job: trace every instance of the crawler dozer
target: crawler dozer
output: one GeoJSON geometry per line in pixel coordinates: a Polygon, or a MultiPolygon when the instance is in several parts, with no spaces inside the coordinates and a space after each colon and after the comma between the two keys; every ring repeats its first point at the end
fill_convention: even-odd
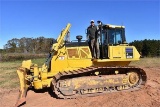
{"type": "Polygon", "coordinates": [[[70,31],[71,24],[69,22],[66,27],[62,30],[55,43],[52,44],[51,49],[49,53],[49,56],[41,67],[38,67],[38,65],[31,62],[31,60],[27,60],[23,61],[21,67],[19,67],[17,71],[20,81],[20,92],[18,100],[15,106],[18,106],[25,102],[26,102],[26,96],[28,88],[30,87],[38,90],[46,88],[51,88],[57,97],[58,98],[68,99],[73,98],[91,96],[95,96],[107,93],[121,91],[132,91],[140,89],[145,85],[147,78],[145,71],[139,67],[129,66],[130,62],[140,60],[140,54],[134,46],[130,46],[126,41],[125,34],[125,26],[114,25],[108,24],[103,24],[99,25],[100,30],[99,31],[99,37],[98,42],[99,40],[100,58],[98,59],[92,59],[90,48],[87,40],[82,40],[82,36],[75,36],[79,40],[69,41],[68,39],[70,31]]]}

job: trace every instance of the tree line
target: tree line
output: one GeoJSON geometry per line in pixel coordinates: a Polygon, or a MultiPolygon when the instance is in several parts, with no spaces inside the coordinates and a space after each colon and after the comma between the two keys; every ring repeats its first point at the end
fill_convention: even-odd
{"type": "MultiPolygon", "coordinates": [[[[33,38],[26,38],[24,37],[19,39],[15,38],[14,38],[10,40],[8,40],[8,42],[4,45],[4,49],[2,50],[0,50],[1,52],[4,51],[7,53],[48,53],[51,47],[51,44],[55,42],[56,42],[56,40],[52,38],[46,38],[42,36],[41,37],[33,38]]],[[[146,40],[136,40],[132,42],[129,43],[129,45],[131,45],[135,46],[140,54],[145,57],[151,57],[160,56],[160,40],[150,40],[144,39],[146,40]]]]}
{"type": "Polygon", "coordinates": [[[15,38],[14,38],[10,40],[8,40],[8,41],[4,46],[4,51],[7,53],[48,53],[50,49],[51,45],[51,43],[56,41],[55,39],[51,38],[44,38],[42,35],[41,37],[33,38],[26,38],[24,37],[19,39],[15,38]]]}
{"type": "Polygon", "coordinates": [[[145,57],[153,57],[160,56],[160,40],[153,40],[155,39],[152,40],[148,39],[150,40],[144,39],[146,40],[136,40],[130,43],[130,45],[131,45],[135,46],[140,54],[145,57]]]}

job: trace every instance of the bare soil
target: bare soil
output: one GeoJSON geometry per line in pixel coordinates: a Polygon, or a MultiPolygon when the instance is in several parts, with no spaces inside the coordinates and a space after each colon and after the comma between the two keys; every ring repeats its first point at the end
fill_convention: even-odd
{"type": "MultiPolygon", "coordinates": [[[[73,99],[66,99],[68,100],[61,99],[57,99],[47,90],[43,90],[38,92],[32,91],[34,90],[29,90],[27,96],[27,102],[21,107],[160,107],[160,67],[143,67],[143,68],[146,72],[148,77],[147,80],[147,82],[144,88],[137,91],[131,92],[122,92],[110,93],[94,97],[90,97],[73,99]]],[[[18,89],[1,89],[0,87],[0,106],[3,107],[13,107],[16,102],[18,95],[18,89]]]]}

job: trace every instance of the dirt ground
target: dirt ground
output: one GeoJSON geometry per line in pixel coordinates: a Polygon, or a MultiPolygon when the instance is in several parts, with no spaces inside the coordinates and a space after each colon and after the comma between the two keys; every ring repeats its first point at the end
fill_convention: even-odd
{"type": "MultiPolygon", "coordinates": [[[[125,92],[111,93],[99,96],[94,97],[90,97],[73,99],[66,99],[68,100],[60,99],[56,99],[55,97],[48,93],[48,91],[46,90],[40,92],[36,92],[36,94],[33,90],[29,90],[27,96],[27,100],[26,104],[21,107],[160,107],[160,67],[152,68],[154,67],[143,67],[143,68],[146,72],[148,77],[147,82],[144,88],[140,90],[132,92],[125,92]]],[[[18,93],[18,89],[14,89],[10,90],[6,89],[0,89],[0,106],[3,107],[13,107],[17,99],[18,93]]]]}

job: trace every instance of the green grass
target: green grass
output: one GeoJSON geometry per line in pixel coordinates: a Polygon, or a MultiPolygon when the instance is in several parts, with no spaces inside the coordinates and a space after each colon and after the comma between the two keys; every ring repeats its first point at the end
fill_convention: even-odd
{"type": "Polygon", "coordinates": [[[19,86],[18,76],[16,72],[17,68],[21,65],[21,62],[20,61],[16,61],[14,62],[0,62],[0,87],[3,88],[17,88],[15,87],[19,86]]]}
{"type": "Polygon", "coordinates": [[[38,66],[41,66],[45,63],[46,59],[47,58],[42,58],[38,59],[34,59],[33,58],[32,63],[38,64],[38,66]]]}
{"type": "Polygon", "coordinates": [[[132,66],[145,67],[149,68],[150,67],[160,67],[160,58],[142,58],[138,61],[134,61],[129,64],[132,66]]]}
{"type": "MultiPolygon", "coordinates": [[[[3,88],[8,88],[6,89],[14,88],[18,88],[19,86],[19,80],[18,76],[16,72],[17,68],[21,66],[22,61],[13,61],[11,62],[0,62],[0,87],[3,88]]],[[[40,66],[45,62],[45,58],[41,58],[39,59],[34,59],[33,58],[32,63],[35,63],[39,65],[40,66]]]]}

